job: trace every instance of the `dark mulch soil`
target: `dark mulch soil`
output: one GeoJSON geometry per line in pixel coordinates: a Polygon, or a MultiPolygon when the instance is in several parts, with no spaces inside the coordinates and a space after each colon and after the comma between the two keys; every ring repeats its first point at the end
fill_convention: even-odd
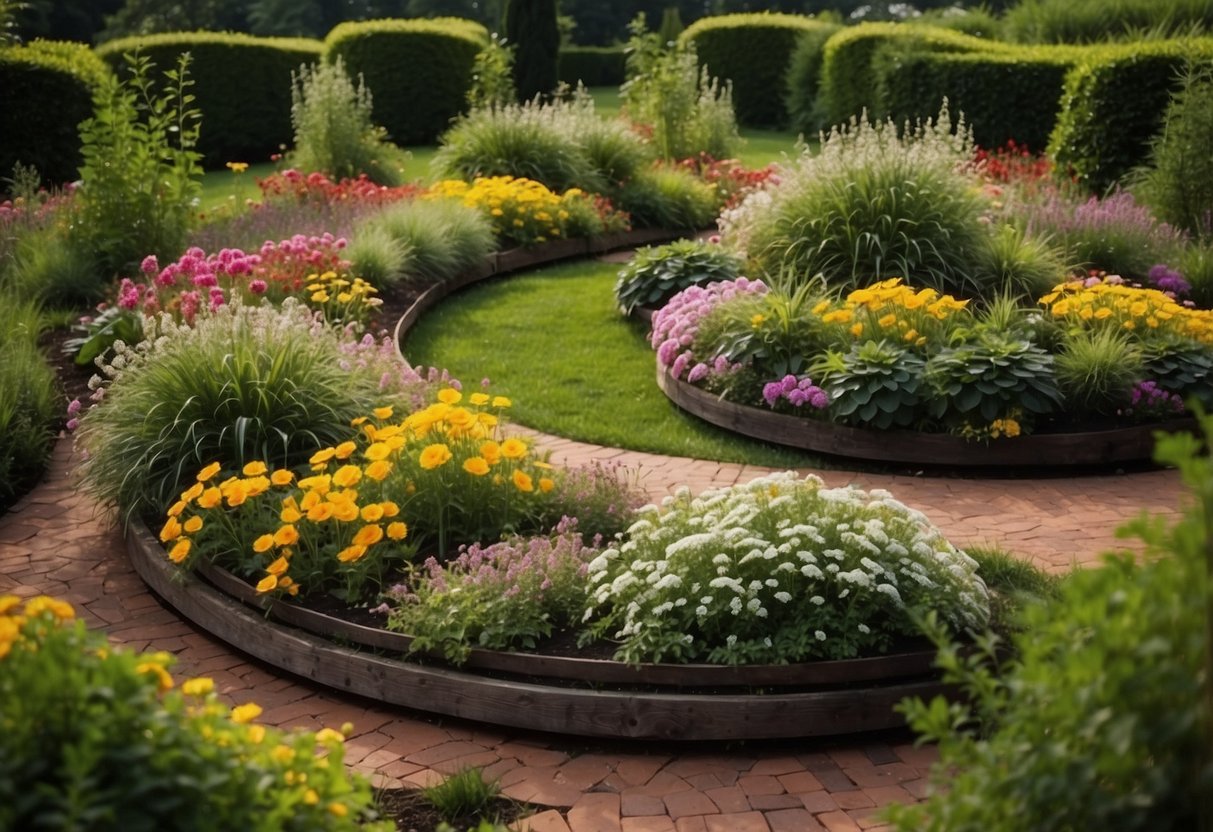
{"type": "MultiPolygon", "coordinates": [[[[443,823],[444,819],[424,797],[420,791],[401,789],[392,789],[381,792],[378,796],[378,803],[382,813],[396,821],[399,832],[432,832],[443,823]]],[[[454,818],[445,820],[457,832],[475,828],[482,818],[504,824],[532,814],[536,807],[501,797],[496,797],[478,814],[454,818]]]]}

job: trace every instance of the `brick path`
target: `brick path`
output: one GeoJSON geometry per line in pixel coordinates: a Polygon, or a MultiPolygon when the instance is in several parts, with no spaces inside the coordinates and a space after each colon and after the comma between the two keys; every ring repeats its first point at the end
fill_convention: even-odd
{"type": "MultiPolygon", "coordinates": [[[[499,780],[506,795],[547,808],[517,826],[534,832],[800,832],[881,829],[873,817],[878,806],[921,797],[933,751],[913,748],[907,733],[883,734],[841,740],[735,744],[611,744],[516,731],[429,716],[331,692],[266,667],[186,624],[148,592],[129,564],[114,520],[73,489],[71,443],[60,440],[47,479],[0,520],[0,593],[51,594],[71,600],[89,625],[105,629],[113,640],[139,650],[166,650],[178,655],[177,676],[209,675],[230,702],[258,701],[266,724],[312,729],[352,722],[356,731],[347,743],[347,762],[388,786],[424,787],[465,766],[480,766],[499,780]]],[[[1114,526],[1143,508],[1174,515],[1182,498],[1179,478],[1173,471],[1041,480],[932,479],[822,471],[827,483],[889,488],[899,500],[926,512],[956,543],[996,542],[1055,571],[1095,562],[1099,551],[1114,545],[1114,526]]],[[[543,437],[555,460],[571,463],[612,459],[640,469],[642,485],[656,498],[681,482],[695,489],[747,480],[769,469],[641,454],[543,437]]]]}

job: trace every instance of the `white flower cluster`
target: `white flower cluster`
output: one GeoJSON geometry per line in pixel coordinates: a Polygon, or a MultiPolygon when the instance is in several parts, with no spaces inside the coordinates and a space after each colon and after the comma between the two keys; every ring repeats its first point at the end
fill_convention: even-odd
{"type": "Polygon", "coordinates": [[[952,546],[922,514],[905,506],[885,491],[827,487],[814,475],[801,480],[789,471],[693,497],[685,487],[658,506],[646,506],[621,541],[605,550],[589,566],[589,601],[584,620],[604,618],[611,622],[611,635],[625,642],[658,644],[687,635],[704,650],[732,646],[739,640],[766,644],[786,627],[798,627],[818,643],[841,636],[861,645],[881,633],[911,631],[906,608],[931,608],[955,627],[982,627],[989,617],[988,595],[972,559],[952,546]]]}

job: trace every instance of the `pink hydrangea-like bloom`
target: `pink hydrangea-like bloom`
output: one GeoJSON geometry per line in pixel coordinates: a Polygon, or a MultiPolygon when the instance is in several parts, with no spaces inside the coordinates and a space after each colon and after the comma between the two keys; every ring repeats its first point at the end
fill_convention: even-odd
{"type": "Polygon", "coordinates": [[[709,375],[710,369],[706,363],[701,362],[692,367],[687,376],[687,381],[691,383],[696,383],[704,379],[709,375]]]}

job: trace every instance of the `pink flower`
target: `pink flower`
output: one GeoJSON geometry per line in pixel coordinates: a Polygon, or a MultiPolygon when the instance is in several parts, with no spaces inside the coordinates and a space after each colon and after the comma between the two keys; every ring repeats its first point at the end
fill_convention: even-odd
{"type": "Polygon", "coordinates": [[[253,294],[260,295],[266,292],[268,288],[268,284],[263,279],[255,279],[249,282],[249,289],[253,294]]]}
{"type": "Polygon", "coordinates": [[[158,262],[155,255],[149,255],[143,259],[140,269],[145,275],[151,275],[157,273],[159,270],[158,262]]]}
{"type": "Polygon", "coordinates": [[[693,367],[688,374],[687,381],[691,383],[695,383],[705,378],[709,373],[709,368],[706,363],[700,362],[693,367]]]}

